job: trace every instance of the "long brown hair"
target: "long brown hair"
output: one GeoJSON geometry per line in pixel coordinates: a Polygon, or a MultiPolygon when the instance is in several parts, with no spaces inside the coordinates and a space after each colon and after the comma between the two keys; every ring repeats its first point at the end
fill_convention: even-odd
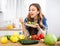
{"type": "MultiPolygon", "coordinates": [[[[40,19],[39,23],[40,22],[39,24],[40,26],[41,27],[43,23],[42,22],[43,17],[45,17],[42,13],[40,5],[36,3],[32,3],[29,7],[29,10],[31,6],[35,6],[39,12],[38,17],[38,19],[40,19]]],[[[32,21],[34,19],[31,19],[30,14],[28,14],[27,19],[28,21],[32,21]]]]}

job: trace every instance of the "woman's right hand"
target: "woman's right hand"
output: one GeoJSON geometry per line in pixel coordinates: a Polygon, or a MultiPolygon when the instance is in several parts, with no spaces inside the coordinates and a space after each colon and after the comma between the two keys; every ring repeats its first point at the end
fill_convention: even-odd
{"type": "Polygon", "coordinates": [[[24,24],[24,22],[22,18],[20,18],[19,21],[21,24],[24,24]]]}

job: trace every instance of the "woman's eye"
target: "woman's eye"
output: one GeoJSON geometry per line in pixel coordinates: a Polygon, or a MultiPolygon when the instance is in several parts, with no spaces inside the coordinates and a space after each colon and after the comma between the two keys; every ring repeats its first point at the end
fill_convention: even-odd
{"type": "Polygon", "coordinates": [[[34,11],[36,10],[31,10],[34,11]]]}
{"type": "Polygon", "coordinates": [[[34,9],[30,9],[32,10],[28,10],[31,11],[36,11],[34,9]]]}
{"type": "Polygon", "coordinates": [[[32,11],[35,11],[33,8],[32,11]]]}

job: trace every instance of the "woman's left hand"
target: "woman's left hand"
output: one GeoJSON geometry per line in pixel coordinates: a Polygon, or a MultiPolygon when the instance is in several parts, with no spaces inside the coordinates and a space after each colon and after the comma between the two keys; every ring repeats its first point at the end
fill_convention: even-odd
{"type": "Polygon", "coordinates": [[[36,29],[40,30],[40,28],[39,24],[34,25],[36,26],[31,26],[29,27],[38,28],[36,29]]]}
{"type": "Polygon", "coordinates": [[[40,27],[38,23],[36,26],[36,27],[39,31],[40,29],[40,27]]]}

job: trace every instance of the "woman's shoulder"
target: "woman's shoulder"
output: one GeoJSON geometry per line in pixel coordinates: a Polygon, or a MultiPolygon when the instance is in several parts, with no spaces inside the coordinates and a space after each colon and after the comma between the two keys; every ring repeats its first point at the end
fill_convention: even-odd
{"type": "Polygon", "coordinates": [[[26,19],[25,17],[24,22],[27,22],[27,18],[26,19]]]}
{"type": "Polygon", "coordinates": [[[45,16],[43,16],[43,20],[47,20],[45,16]]]}

